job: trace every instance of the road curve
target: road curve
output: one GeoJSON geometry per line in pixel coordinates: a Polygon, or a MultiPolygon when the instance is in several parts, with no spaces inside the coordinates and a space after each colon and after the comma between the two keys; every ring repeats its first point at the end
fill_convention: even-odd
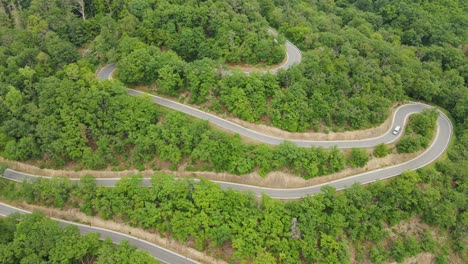
{"type": "MultiPolygon", "coordinates": [[[[294,44],[287,40],[285,41],[286,57],[286,62],[275,68],[264,71],[261,72],[265,72],[276,73],[281,69],[285,70],[288,69],[294,65],[299,64],[302,60],[302,54],[300,50],[294,44]]],[[[274,29],[270,27],[268,30],[269,33],[276,38],[278,37],[279,33],[274,29]]]]}
{"type": "MultiPolygon", "coordinates": [[[[400,164],[371,171],[340,179],[322,184],[308,187],[283,189],[262,187],[226,182],[216,181],[223,189],[247,190],[252,191],[257,195],[266,194],[274,198],[281,199],[295,199],[318,193],[323,186],[331,186],[338,190],[341,190],[351,186],[356,183],[362,184],[366,184],[400,175],[403,171],[418,169],[434,161],[442,155],[448,147],[452,133],[452,126],[448,117],[441,112],[437,120],[437,131],[433,142],[425,152],[411,160],[400,164]]],[[[8,169],[4,172],[3,177],[11,180],[20,182],[24,180],[34,179],[41,176],[37,176],[8,169]]],[[[115,185],[119,178],[96,178],[97,184],[111,187],[115,185]]],[[[149,179],[145,178],[144,185],[149,187],[149,179]]],[[[72,180],[77,181],[80,179],[73,179],[72,180]]]]}
{"type": "Polygon", "coordinates": [[[207,120],[211,123],[217,126],[255,141],[272,145],[278,145],[286,141],[291,142],[301,147],[320,147],[329,148],[335,146],[339,148],[364,148],[373,147],[381,143],[385,143],[386,144],[394,142],[402,133],[396,136],[392,134],[390,129],[397,125],[403,127],[410,114],[418,113],[431,106],[420,103],[412,103],[401,106],[394,113],[391,127],[386,133],[378,137],[360,140],[319,141],[311,140],[302,140],[286,139],[264,134],[244,127],[217,116],[183,104],[162,97],[131,89],[129,89],[129,94],[133,96],[143,95],[148,96],[157,104],[195,117],[200,119],[207,120]]]}
{"type": "Polygon", "coordinates": [[[302,54],[300,50],[292,43],[290,41],[286,40],[285,45],[287,59],[286,57],[286,62],[280,66],[276,68],[268,70],[265,72],[275,73],[282,69],[284,70],[288,69],[293,66],[300,63],[302,60],[302,54]]]}
{"type": "MultiPolygon", "coordinates": [[[[302,60],[302,54],[300,50],[294,44],[287,40],[285,42],[286,57],[286,61],[280,65],[274,68],[266,70],[259,72],[267,73],[267,72],[275,74],[280,70],[284,70],[288,69],[293,66],[300,63],[302,60]]],[[[98,70],[97,75],[98,79],[102,80],[107,79],[112,79],[112,74],[116,69],[116,65],[110,64],[98,70]]],[[[269,33],[276,37],[278,36],[278,32],[271,28],[268,28],[269,33]]],[[[226,75],[230,71],[226,71],[222,74],[226,75]]],[[[246,72],[244,73],[249,74],[250,72],[246,72]]],[[[255,73],[255,71],[250,71],[255,73]]]]}
{"type": "MultiPolygon", "coordinates": [[[[110,238],[114,243],[118,244],[124,240],[128,240],[131,245],[135,246],[141,250],[146,251],[161,262],[165,263],[184,264],[192,264],[199,263],[169,250],[156,245],[151,243],[129,235],[97,227],[90,226],[63,220],[54,218],[51,219],[60,222],[61,226],[69,225],[73,225],[78,227],[81,234],[92,233],[96,233],[100,234],[100,239],[105,240],[103,239],[110,238]]],[[[0,203],[0,216],[7,216],[11,214],[16,213],[25,214],[30,212],[2,203],[0,203]]]]}
{"type": "MultiPolygon", "coordinates": [[[[377,137],[360,140],[317,141],[315,140],[304,140],[286,139],[264,134],[244,127],[217,116],[198,109],[172,100],[133,89],[129,89],[130,96],[148,96],[157,104],[195,117],[201,119],[206,120],[217,126],[255,141],[272,145],[278,145],[286,141],[291,142],[301,147],[320,147],[329,148],[335,146],[342,149],[351,148],[366,148],[373,147],[381,143],[389,144],[395,141],[402,133],[396,136],[391,133],[391,129],[396,126],[404,127],[407,117],[414,113],[418,113],[431,106],[420,103],[410,103],[399,107],[394,113],[392,121],[392,125],[386,133],[377,137]]],[[[111,78],[112,72],[116,69],[114,65],[107,65],[97,74],[100,80],[111,78]]]]}

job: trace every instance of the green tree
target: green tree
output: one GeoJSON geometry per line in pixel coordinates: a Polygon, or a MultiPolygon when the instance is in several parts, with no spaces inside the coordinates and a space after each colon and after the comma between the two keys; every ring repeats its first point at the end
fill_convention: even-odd
{"type": "Polygon", "coordinates": [[[387,146],[383,143],[381,143],[374,148],[373,153],[374,156],[379,158],[384,157],[388,155],[390,151],[387,146]]]}

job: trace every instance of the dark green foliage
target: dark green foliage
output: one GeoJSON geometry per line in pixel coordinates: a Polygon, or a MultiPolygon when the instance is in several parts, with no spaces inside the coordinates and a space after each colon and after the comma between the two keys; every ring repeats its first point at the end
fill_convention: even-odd
{"type": "Polygon", "coordinates": [[[369,159],[369,155],[367,153],[365,149],[359,149],[353,148],[350,153],[347,161],[350,166],[355,168],[360,167],[364,167],[367,163],[369,159]]]}
{"type": "Polygon", "coordinates": [[[15,214],[5,218],[0,218],[0,245],[4,245],[13,241],[14,239],[14,234],[16,229],[16,225],[17,221],[20,216],[16,214],[15,214]]]}
{"type": "Polygon", "coordinates": [[[29,203],[35,203],[42,204],[47,206],[60,207],[64,207],[67,203],[73,192],[76,188],[76,184],[72,183],[68,178],[58,178],[56,177],[51,180],[40,179],[34,182],[24,183],[24,188],[22,188],[21,196],[29,203]]]}
{"type": "Polygon", "coordinates": [[[396,147],[399,153],[413,153],[418,151],[422,149],[423,145],[427,146],[427,142],[425,138],[419,135],[413,135],[411,136],[405,136],[401,138],[396,147]]]}
{"type": "Polygon", "coordinates": [[[59,223],[51,220],[39,213],[33,213],[25,215],[13,215],[3,219],[0,218],[0,254],[0,262],[5,263],[94,263],[97,259],[97,263],[158,263],[155,259],[144,252],[138,251],[126,241],[117,246],[107,239],[103,244],[99,240],[99,235],[92,233],[83,236],[79,234],[79,229],[75,226],[60,227],[59,223]]]}
{"type": "Polygon", "coordinates": [[[94,42],[100,52],[109,59],[115,58],[113,45],[106,44],[107,40],[116,41],[121,36],[127,35],[138,38],[147,44],[162,48],[173,50],[186,61],[193,61],[206,58],[219,59],[235,63],[245,62],[251,64],[263,63],[268,65],[281,62],[284,57],[284,49],[279,41],[268,33],[268,26],[265,19],[259,13],[260,9],[256,1],[244,2],[216,1],[172,1],[121,1],[122,12],[108,8],[96,8],[110,4],[104,2],[98,5],[91,5],[91,9],[100,14],[95,19],[100,16],[107,15],[114,16],[101,19],[101,31],[94,42]],[[216,16],[211,14],[223,14],[216,16]]]}

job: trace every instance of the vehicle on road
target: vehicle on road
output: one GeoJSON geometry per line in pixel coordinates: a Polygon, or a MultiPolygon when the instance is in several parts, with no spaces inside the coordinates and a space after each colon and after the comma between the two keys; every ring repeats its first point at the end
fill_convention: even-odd
{"type": "Polygon", "coordinates": [[[396,126],[393,131],[392,134],[395,135],[396,135],[400,132],[401,128],[400,126],[396,126]]]}

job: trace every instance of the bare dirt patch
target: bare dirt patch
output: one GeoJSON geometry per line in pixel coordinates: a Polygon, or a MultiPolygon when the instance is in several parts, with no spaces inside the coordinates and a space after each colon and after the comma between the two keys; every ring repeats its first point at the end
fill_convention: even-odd
{"type": "MultiPolygon", "coordinates": [[[[406,259],[401,263],[406,264],[422,263],[427,264],[436,264],[435,257],[432,253],[427,253],[427,252],[425,253],[421,253],[415,256],[406,259]]],[[[398,262],[392,262],[392,264],[395,263],[395,264],[398,262]]]]}
{"type": "Polygon", "coordinates": [[[67,209],[63,210],[27,204],[27,203],[22,202],[20,203],[14,203],[14,206],[30,211],[39,211],[45,214],[46,216],[55,218],[79,223],[83,223],[87,225],[111,230],[126,234],[148,241],[182,255],[198,261],[202,263],[214,263],[219,264],[227,262],[206,255],[206,252],[201,252],[187,246],[169,237],[163,237],[157,232],[150,232],[139,228],[131,227],[125,224],[112,221],[108,221],[101,219],[98,217],[88,216],[76,209],[67,209]]]}
{"type": "MultiPolygon", "coordinates": [[[[393,239],[397,238],[400,234],[404,234],[408,236],[418,237],[427,229],[433,229],[428,225],[422,222],[421,218],[416,216],[406,220],[404,220],[393,226],[385,228],[387,232],[388,231],[391,239],[393,239]]],[[[432,233],[433,237],[436,237],[436,233],[434,230],[432,233]]],[[[438,242],[443,242],[446,240],[442,241],[440,238],[436,240],[440,241],[438,242]]]]}
{"type": "MultiPolygon", "coordinates": [[[[388,230],[391,239],[396,239],[399,234],[403,234],[407,236],[411,236],[420,239],[425,230],[430,230],[431,236],[440,246],[450,243],[448,235],[443,230],[439,230],[438,228],[430,226],[427,224],[422,222],[421,218],[419,216],[415,216],[407,220],[404,220],[397,224],[391,227],[387,227],[387,232],[388,230]]],[[[402,262],[406,264],[419,263],[436,263],[434,254],[426,252],[424,252],[414,256],[406,259],[402,262]]],[[[460,264],[465,263],[461,258],[452,252],[448,256],[448,263],[456,264],[460,264]]]]}
{"type": "Polygon", "coordinates": [[[90,53],[91,51],[92,53],[92,50],[85,48],[79,48],[78,51],[79,53],[82,57],[90,53]]]}

